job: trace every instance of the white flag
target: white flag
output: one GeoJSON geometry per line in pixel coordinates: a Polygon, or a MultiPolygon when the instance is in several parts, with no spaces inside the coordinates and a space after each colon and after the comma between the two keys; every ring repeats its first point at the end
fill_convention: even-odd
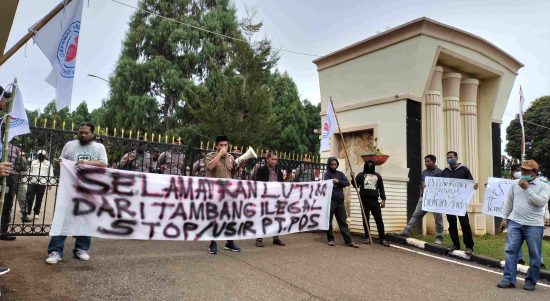
{"type": "Polygon", "coordinates": [[[8,142],[12,140],[13,137],[30,133],[28,117],[26,113],[21,92],[17,86],[16,88],[15,95],[12,110],[10,113],[10,123],[8,137],[8,142]]]}
{"type": "Polygon", "coordinates": [[[330,149],[330,138],[334,132],[337,126],[337,123],[333,109],[332,98],[329,98],[329,102],[327,104],[327,112],[325,117],[325,121],[323,122],[322,133],[322,137],[320,149],[321,152],[326,151],[330,149]]]}
{"type": "Polygon", "coordinates": [[[76,66],[76,60],[83,4],[83,0],[73,0],[37,33],[34,38],[34,41],[46,56],[52,65],[53,69],[45,80],[56,89],[56,107],[58,111],[70,105],[72,94],[73,82],[76,66]]]}

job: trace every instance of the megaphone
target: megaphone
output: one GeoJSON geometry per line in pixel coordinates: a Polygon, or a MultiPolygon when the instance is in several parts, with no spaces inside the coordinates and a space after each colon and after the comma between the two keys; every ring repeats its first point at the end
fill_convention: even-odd
{"type": "Polygon", "coordinates": [[[243,161],[254,158],[257,158],[257,155],[254,150],[251,146],[249,146],[248,150],[242,155],[235,160],[235,163],[238,165],[243,161]]]}

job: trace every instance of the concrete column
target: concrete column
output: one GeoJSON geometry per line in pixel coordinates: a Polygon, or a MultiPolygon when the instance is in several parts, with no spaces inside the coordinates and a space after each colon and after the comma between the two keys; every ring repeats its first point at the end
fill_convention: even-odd
{"type": "Polygon", "coordinates": [[[445,135],[444,152],[451,151],[460,152],[461,148],[460,147],[461,138],[460,111],[459,101],[460,95],[460,86],[462,77],[460,73],[447,73],[443,75],[442,85],[443,83],[443,103],[444,121],[445,135]]]}
{"type": "MultiPolygon", "coordinates": [[[[461,129],[462,139],[461,158],[461,162],[469,168],[475,181],[483,186],[484,181],[480,181],[479,176],[478,141],[478,94],[479,80],[475,79],[464,79],[461,83],[460,95],[461,99],[460,103],[461,129]]],[[[486,216],[481,214],[482,208],[482,202],[478,191],[475,192],[469,208],[470,222],[474,234],[481,235],[486,234],[486,216]]]]}
{"type": "MultiPolygon", "coordinates": [[[[478,159],[478,137],[477,114],[477,95],[479,83],[478,79],[465,79],[461,81],[460,98],[461,96],[460,106],[462,145],[460,156],[461,156],[461,162],[469,168],[475,180],[479,182],[478,159]]],[[[475,201],[479,203],[479,199],[475,201]]]]}
{"type": "MultiPolygon", "coordinates": [[[[440,160],[442,159],[443,149],[443,122],[442,115],[443,117],[442,96],[442,84],[443,68],[439,66],[435,67],[425,101],[426,109],[426,154],[433,154],[440,160]]],[[[443,160],[438,162],[444,162],[443,160]]]]}

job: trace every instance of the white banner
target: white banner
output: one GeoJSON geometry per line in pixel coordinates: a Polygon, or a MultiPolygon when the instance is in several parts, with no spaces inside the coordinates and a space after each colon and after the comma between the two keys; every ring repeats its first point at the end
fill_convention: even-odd
{"type": "Polygon", "coordinates": [[[71,102],[73,85],[73,80],[76,68],[76,62],[83,4],[83,0],[73,0],[68,4],[50,21],[41,29],[35,34],[34,41],[46,56],[50,62],[53,68],[45,80],[56,89],[56,94],[55,98],[56,104],[56,109],[59,111],[64,108],[70,106],[71,102]]]}
{"type": "Polygon", "coordinates": [[[474,181],[470,180],[436,177],[426,177],[425,182],[426,186],[424,190],[423,199],[422,210],[432,212],[461,216],[465,215],[470,201],[474,193],[474,181]]]}
{"type": "Polygon", "coordinates": [[[485,192],[482,213],[486,215],[490,215],[500,217],[504,217],[502,210],[504,206],[504,203],[508,195],[509,191],[511,187],[516,181],[514,180],[490,177],[488,179],[487,186],[485,192]]]}
{"type": "Polygon", "coordinates": [[[73,161],[63,160],[61,166],[60,184],[56,202],[54,219],[50,235],[83,236],[92,236],[106,238],[156,240],[204,240],[249,239],[307,231],[328,229],[330,206],[333,185],[332,181],[308,182],[262,182],[239,180],[177,176],[144,173],[77,165],[73,161]]]}

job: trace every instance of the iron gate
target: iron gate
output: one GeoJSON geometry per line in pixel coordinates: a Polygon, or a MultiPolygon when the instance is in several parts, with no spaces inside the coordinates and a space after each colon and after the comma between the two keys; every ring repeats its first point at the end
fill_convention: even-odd
{"type": "MultiPolygon", "coordinates": [[[[59,178],[59,158],[64,145],[69,141],[77,139],[77,131],[32,127],[30,134],[14,138],[10,144],[8,155],[9,159],[14,165],[14,174],[8,177],[8,184],[3,213],[2,233],[19,236],[47,236],[50,230],[54,212],[59,178]]],[[[142,137],[135,139],[96,134],[95,140],[105,145],[109,162],[109,167],[142,172],[160,173],[187,176],[205,176],[204,158],[207,153],[214,150],[210,148],[190,148],[173,139],[174,143],[165,143],[157,141],[148,141],[142,137]]],[[[287,159],[279,157],[279,167],[288,174],[289,181],[322,180],[326,164],[287,159]]],[[[253,179],[256,168],[265,164],[265,157],[259,155],[257,159],[248,160],[246,166],[234,176],[239,179],[253,179]]],[[[232,154],[236,157],[240,156],[239,150],[233,149],[232,154]]]]}

